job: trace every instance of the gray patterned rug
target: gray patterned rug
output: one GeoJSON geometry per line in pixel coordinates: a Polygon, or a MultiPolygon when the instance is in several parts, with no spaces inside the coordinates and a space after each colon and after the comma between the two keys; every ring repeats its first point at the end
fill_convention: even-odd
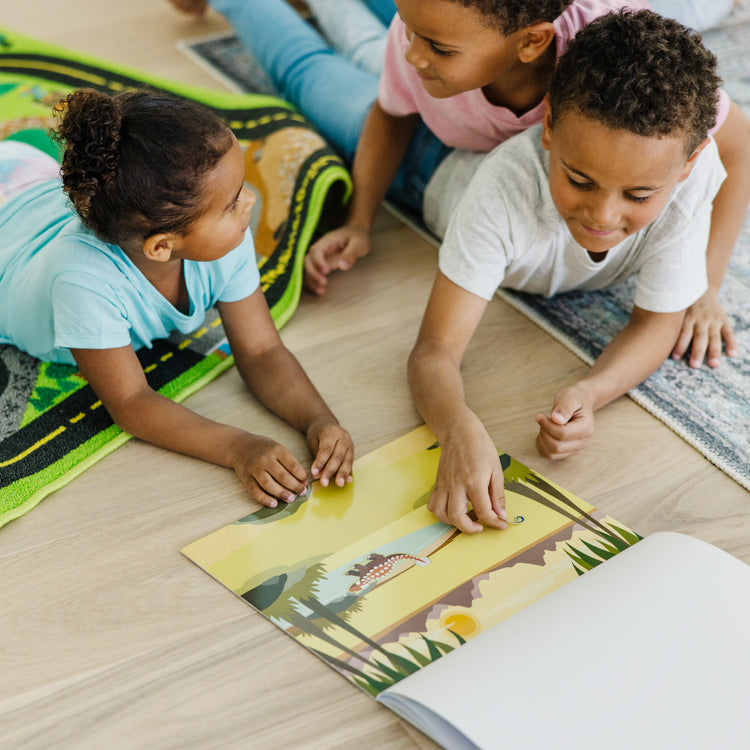
{"type": "MultiPolygon", "coordinates": [[[[734,251],[720,299],[734,322],[740,354],[733,360],[724,357],[720,368],[692,370],[683,362],[668,361],[644,383],[629,394],[633,400],[662,421],[716,465],[746,488],[750,490],[750,214],[734,251]]],[[[632,306],[632,290],[629,284],[602,292],[579,292],[562,295],[550,300],[504,291],[500,295],[587,362],[592,363],[612,337],[628,320],[632,306]]],[[[718,27],[704,33],[704,40],[717,56],[725,88],[733,99],[750,117],[750,0],[741,0],[729,18],[718,27]]],[[[223,36],[186,43],[183,48],[219,77],[239,90],[272,92],[272,86],[253,59],[233,35],[223,36]]],[[[414,218],[395,212],[414,225],[414,218]]],[[[423,227],[414,227],[424,235],[423,227]]]]}

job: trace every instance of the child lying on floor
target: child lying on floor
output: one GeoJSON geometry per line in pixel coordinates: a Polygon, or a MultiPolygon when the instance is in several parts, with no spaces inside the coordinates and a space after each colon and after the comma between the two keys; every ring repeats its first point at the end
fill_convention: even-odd
{"type": "MultiPolygon", "coordinates": [[[[324,294],[331,272],[349,269],[370,250],[373,219],[384,196],[418,214],[428,213],[429,194],[441,190],[440,170],[452,148],[486,152],[509,137],[542,120],[542,97],[547,90],[554,62],[577,31],[594,18],[622,7],[654,10],[690,26],[714,23],[730,10],[730,0],[657,0],[650,9],[647,0],[439,0],[367,0],[356,14],[353,0],[312,0],[310,6],[324,29],[337,28],[336,39],[350,59],[334,53],[328,43],[283,0],[211,0],[211,5],[228,19],[245,45],[270,76],[282,96],[300,109],[353,164],[354,189],[344,225],[319,239],[305,257],[305,285],[316,294],[324,294]],[[353,45],[372,46],[372,31],[359,34],[344,27],[349,18],[362,16],[368,10],[369,27],[390,23],[380,81],[369,53],[367,71],[351,62],[358,54],[353,45]]],[[[671,356],[679,360],[689,351],[690,367],[720,366],[723,345],[730,356],[737,354],[737,341],[730,321],[717,297],[750,201],[750,122],[723,91],[714,134],[728,176],[715,201],[707,255],[708,288],[687,312],[671,356]]],[[[170,0],[179,8],[196,10],[206,7],[203,0],[170,0]]]]}
{"type": "Polygon", "coordinates": [[[194,102],[158,93],[132,92],[110,96],[82,88],[63,101],[58,136],[65,147],[62,168],[50,157],[23,143],[0,142],[0,255],[0,343],[10,343],[42,360],[75,364],[121,429],[152,443],[234,469],[255,500],[272,508],[307,492],[308,477],[302,465],[286,448],[265,437],[207,419],[150,389],[135,351],[176,330],[188,335],[201,325],[206,310],[216,303],[241,376],[261,402],[305,435],[313,457],[312,475],[325,486],[332,481],[341,486],[351,479],[353,448],[351,438],[334,417],[276,331],[261,291],[252,238],[247,230],[255,196],[244,184],[244,163],[241,149],[231,130],[208,109],[194,102]]]}
{"type": "Polygon", "coordinates": [[[537,447],[542,457],[562,459],[586,448],[593,436],[595,411],[642,382],[664,362],[677,338],[686,308],[707,290],[705,258],[714,198],[726,175],[714,141],[707,136],[716,118],[717,62],[696,34],[649,11],[612,13],[595,20],[579,33],[558,62],[550,87],[543,123],[507,141],[486,157],[474,174],[453,215],[440,250],[439,270],[409,364],[409,384],[418,409],[439,439],[442,449],[436,485],[428,505],[438,518],[465,531],[480,531],[483,525],[506,527],[502,472],[493,441],[464,400],[460,368],[463,355],[486,306],[499,286],[549,296],[574,289],[601,289],[635,276],[634,308],[627,326],[613,338],[584,379],[555,393],[550,415],[537,414],[537,447]],[[477,523],[466,514],[469,502],[475,508],[477,523]]]}

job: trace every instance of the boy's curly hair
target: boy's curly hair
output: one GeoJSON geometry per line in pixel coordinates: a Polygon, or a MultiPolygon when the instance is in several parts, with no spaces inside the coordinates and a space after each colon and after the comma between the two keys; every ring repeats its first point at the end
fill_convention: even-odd
{"type": "Polygon", "coordinates": [[[498,30],[504,35],[509,35],[521,29],[536,23],[545,22],[552,22],[558,17],[572,4],[573,0],[448,0],[468,8],[475,8],[485,19],[487,26],[498,30]]]}
{"type": "Polygon", "coordinates": [[[122,246],[161,232],[184,233],[202,213],[206,202],[201,192],[202,180],[232,145],[230,130],[207,108],[195,102],[157,91],[130,91],[111,96],[93,89],[78,89],[61,101],[54,112],[60,121],[53,135],[64,147],[61,171],[63,186],[82,221],[103,241],[122,246]]]}
{"type": "Polygon", "coordinates": [[[549,93],[553,124],[569,110],[574,110],[609,127],[644,136],[681,136],[685,139],[687,154],[691,154],[715,124],[721,80],[716,73],[717,58],[704,46],[700,35],[676,22],[649,11],[622,10],[597,18],[579,32],[559,59],[552,78],[549,93]]]}

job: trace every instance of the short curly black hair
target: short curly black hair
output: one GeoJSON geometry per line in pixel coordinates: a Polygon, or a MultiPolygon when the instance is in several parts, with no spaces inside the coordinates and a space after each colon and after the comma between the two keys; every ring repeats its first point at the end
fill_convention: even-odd
{"type": "Polygon", "coordinates": [[[721,80],[716,73],[717,58],[704,46],[700,35],[676,22],[649,11],[620,10],[597,18],[579,32],[559,59],[552,78],[549,94],[553,124],[568,111],[574,110],[615,130],[625,130],[638,135],[659,137],[675,135],[684,137],[688,154],[692,153],[715,124],[721,80]]]}
{"type": "Polygon", "coordinates": [[[468,8],[475,8],[484,18],[487,26],[498,30],[504,35],[509,35],[521,29],[536,23],[545,22],[552,22],[557,18],[572,4],[573,0],[447,0],[468,8]]]}

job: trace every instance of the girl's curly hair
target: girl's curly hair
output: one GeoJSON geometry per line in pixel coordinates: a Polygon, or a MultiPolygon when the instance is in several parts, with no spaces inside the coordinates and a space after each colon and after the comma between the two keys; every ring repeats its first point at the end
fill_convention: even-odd
{"type": "Polygon", "coordinates": [[[536,23],[545,22],[552,22],[557,18],[572,4],[573,0],[448,0],[455,3],[468,8],[474,8],[484,17],[486,25],[490,28],[496,29],[504,35],[509,35],[521,29],[536,23]]]}
{"type": "Polygon", "coordinates": [[[721,80],[716,73],[717,58],[704,46],[700,35],[676,22],[649,11],[622,10],[595,19],[577,34],[558,61],[550,86],[550,100],[553,124],[572,109],[613,129],[625,130],[638,135],[659,137],[675,135],[685,138],[687,153],[691,154],[715,124],[721,80]]]}
{"type": "Polygon", "coordinates": [[[202,180],[231,146],[231,131],[207,108],[195,102],[157,91],[132,91],[111,96],[93,89],[79,89],[64,98],[54,110],[60,121],[53,135],[64,148],[62,167],[63,186],[83,223],[104,241],[122,246],[161,232],[184,233],[201,214],[205,203],[201,191],[202,180]]]}

